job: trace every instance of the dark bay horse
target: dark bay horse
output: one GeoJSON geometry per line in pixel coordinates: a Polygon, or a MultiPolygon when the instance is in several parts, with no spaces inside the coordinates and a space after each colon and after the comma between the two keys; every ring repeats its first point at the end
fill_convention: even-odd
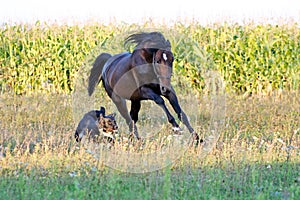
{"type": "Polygon", "coordinates": [[[172,124],[173,130],[178,131],[180,130],[179,126],[167,108],[162,96],[168,100],[175,111],[178,117],[193,135],[195,140],[199,140],[198,135],[191,126],[187,117],[179,105],[177,96],[171,84],[171,80],[174,56],[171,51],[171,43],[159,32],[151,32],[147,33],[139,33],[130,35],[125,41],[125,45],[132,43],[136,45],[132,53],[127,52],[119,54],[113,56],[107,53],[100,54],[96,59],[91,70],[89,78],[88,92],[91,97],[96,85],[102,80],[105,89],[109,96],[128,125],[131,132],[139,139],[138,131],[135,124],[138,120],[138,115],[141,105],[141,100],[152,100],[163,109],[167,116],[168,121],[172,124]],[[126,105],[126,100],[131,100],[131,110],[128,112],[126,105]]]}

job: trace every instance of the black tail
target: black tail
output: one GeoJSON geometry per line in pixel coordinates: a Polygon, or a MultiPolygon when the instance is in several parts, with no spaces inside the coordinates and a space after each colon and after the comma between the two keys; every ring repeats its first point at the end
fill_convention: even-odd
{"type": "Polygon", "coordinates": [[[93,93],[97,84],[101,81],[101,76],[103,68],[108,59],[112,56],[111,55],[107,53],[101,53],[96,59],[91,70],[89,78],[88,89],[88,93],[90,97],[93,93]]]}

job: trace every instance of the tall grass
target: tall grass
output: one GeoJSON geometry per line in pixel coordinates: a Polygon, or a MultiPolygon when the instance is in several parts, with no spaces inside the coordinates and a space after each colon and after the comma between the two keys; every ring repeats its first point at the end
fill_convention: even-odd
{"type": "MultiPolygon", "coordinates": [[[[261,93],[268,94],[275,90],[298,90],[300,77],[300,29],[297,24],[277,25],[257,25],[249,23],[244,25],[232,24],[214,24],[210,26],[204,27],[196,23],[185,25],[179,23],[169,27],[162,25],[154,27],[165,33],[167,38],[171,41],[175,58],[174,66],[175,70],[174,82],[179,86],[190,86],[200,92],[205,88],[204,79],[205,71],[212,68],[220,72],[227,84],[227,89],[234,92],[246,94],[261,93]]],[[[83,25],[76,25],[72,26],[51,24],[37,22],[33,24],[27,24],[5,25],[0,28],[0,74],[1,78],[0,83],[1,93],[10,92],[20,94],[36,92],[53,93],[69,93],[73,91],[75,75],[82,65],[85,59],[95,47],[115,53],[125,51],[122,40],[129,34],[136,30],[140,31],[153,29],[153,24],[146,22],[143,26],[133,25],[115,25],[111,24],[106,26],[99,23],[83,25]]]]}

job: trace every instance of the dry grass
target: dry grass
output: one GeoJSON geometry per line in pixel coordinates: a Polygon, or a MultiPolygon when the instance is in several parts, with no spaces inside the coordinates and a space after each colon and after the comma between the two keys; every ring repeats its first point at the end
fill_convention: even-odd
{"type": "MultiPolygon", "coordinates": [[[[60,170],[75,170],[87,162],[102,171],[104,165],[100,163],[81,146],[75,142],[73,135],[76,124],[73,120],[70,96],[60,95],[54,96],[37,96],[23,97],[2,95],[1,100],[1,156],[2,170],[6,168],[10,169],[22,165],[29,169],[33,167],[41,166],[46,169],[53,165],[53,159],[60,170]]],[[[222,133],[216,146],[208,156],[204,158],[197,157],[201,154],[201,146],[196,149],[189,149],[186,153],[174,167],[189,165],[197,167],[240,161],[247,162],[258,162],[270,163],[276,161],[288,161],[299,162],[299,145],[299,99],[297,93],[283,94],[279,97],[254,97],[243,99],[228,97],[226,103],[226,127],[222,133]]],[[[209,122],[209,105],[206,98],[199,100],[200,114],[197,119],[192,118],[192,122],[198,131],[205,137],[209,122]]],[[[143,150],[131,149],[131,151],[145,152],[158,149],[166,144],[166,137],[162,137],[170,127],[164,124],[160,135],[151,140],[145,140],[143,150]]],[[[121,143],[117,142],[114,149],[128,150],[127,142],[121,143]]],[[[121,123],[121,135],[126,135],[127,126],[121,123]]],[[[147,122],[147,117],[142,118],[141,124],[145,125],[156,122],[147,122]]],[[[140,114],[149,116],[152,112],[145,107],[145,112],[140,114]]],[[[190,108],[186,113],[192,113],[194,108],[190,108]]]]}
{"type": "MultiPolygon", "coordinates": [[[[66,95],[42,96],[37,95],[29,96],[15,96],[1,95],[1,114],[0,163],[2,198],[15,197],[16,193],[22,198],[83,198],[91,197],[98,198],[133,198],[131,191],[135,191],[135,196],[165,198],[171,197],[200,198],[276,198],[297,199],[300,178],[299,169],[300,150],[299,93],[290,92],[275,96],[263,97],[258,96],[247,98],[227,97],[226,104],[226,126],[214,148],[205,157],[201,148],[188,148],[171,166],[161,165],[167,167],[162,170],[154,173],[147,173],[143,175],[130,175],[111,170],[105,166],[104,159],[90,144],[82,145],[77,144],[73,136],[77,123],[73,121],[71,97],[66,95]],[[56,184],[63,184],[60,189],[56,184]],[[55,190],[57,193],[48,193],[55,190]],[[32,193],[37,190],[41,192],[32,193]]],[[[200,133],[204,134],[210,123],[210,109],[208,99],[203,96],[198,102],[200,111],[197,119],[191,113],[196,110],[185,103],[189,100],[182,98],[182,105],[191,116],[192,123],[200,133]]],[[[128,152],[132,153],[151,152],[155,143],[155,150],[163,149],[165,140],[146,141],[142,149],[122,143],[117,143],[114,148],[118,152],[128,152]]],[[[145,106],[141,124],[149,124],[147,114],[153,114],[147,107],[154,109],[151,105],[145,106]]],[[[139,162],[131,158],[122,163],[139,162]]],[[[110,101],[104,100],[103,104],[110,105],[110,101]]],[[[135,164],[140,167],[140,162],[135,164]]],[[[108,106],[111,111],[113,107],[108,106]]],[[[118,155],[114,153],[109,156],[118,155]]]]}

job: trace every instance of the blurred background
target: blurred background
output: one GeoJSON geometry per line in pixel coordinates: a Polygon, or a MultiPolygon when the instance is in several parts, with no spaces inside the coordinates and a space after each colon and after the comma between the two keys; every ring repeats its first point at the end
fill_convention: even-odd
{"type": "Polygon", "coordinates": [[[0,23],[17,22],[29,22],[38,20],[58,23],[83,23],[89,21],[95,21],[105,23],[112,22],[139,23],[151,19],[156,22],[173,23],[177,21],[194,20],[204,25],[215,22],[230,21],[238,22],[242,23],[249,20],[254,21],[272,23],[287,19],[296,21],[300,21],[300,1],[298,0],[203,0],[195,1],[191,0],[177,1],[171,1],[153,0],[149,1],[143,0],[132,0],[122,1],[112,0],[108,1],[92,0],[79,1],[67,0],[54,0],[50,1],[32,0],[12,0],[3,2],[0,8],[0,23]]]}

